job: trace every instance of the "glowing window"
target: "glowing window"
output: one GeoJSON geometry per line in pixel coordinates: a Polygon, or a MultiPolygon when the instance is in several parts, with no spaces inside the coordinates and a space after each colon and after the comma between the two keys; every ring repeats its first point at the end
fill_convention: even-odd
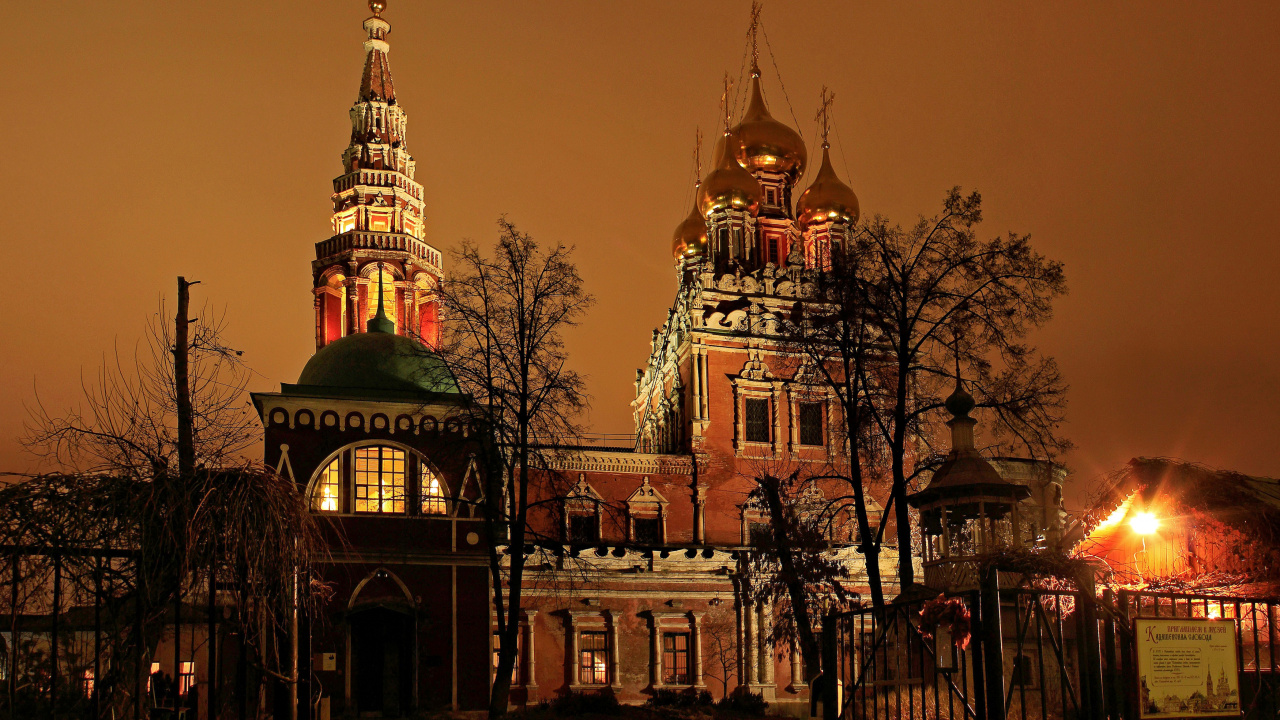
{"type": "Polygon", "coordinates": [[[179,695],[186,695],[192,688],[195,684],[195,663],[185,661],[181,663],[179,683],[179,695]]]}
{"type": "Polygon", "coordinates": [[[314,510],[324,512],[338,512],[340,508],[341,471],[340,460],[335,457],[322,471],[317,481],[312,498],[312,506],[314,510]]]}
{"type": "Polygon", "coordinates": [[[686,685],[690,684],[690,632],[665,632],[663,636],[663,684],[686,685]]]}
{"type": "Polygon", "coordinates": [[[361,447],[355,450],[354,478],[355,482],[355,512],[400,513],[405,512],[405,453],[398,449],[382,446],[361,447]]]}
{"type": "Polygon", "coordinates": [[[395,277],[389,272],[384,270],[380,274],[376,271],[371,275],[368,287],[367,303],[366,301],[368,318],[374,317],[377,312],[378,304],[379,282],[382,288],[384,313],[394,324],[397,316],[396,307],[395,277]]]}
{"type": "Polygon", "coordinates": [[[337,218],[337,233],[340,234],[355,230],[356,219],[355,210],[351,210],[340,214],[337,218]]]}
{"type": "Polygon", "coordinates": [[[579,636],[580,665],[579,670],[579,683],[586,685],[603,685],[609,683],[607,636],[605,632],[593,631],[582,631],[579,636]]]}
{"type": "Polygon", "coordinates": [[[435,474],[423,463],[420,467],[421,477],[421,513],[426,514],[446,514],[446,500],[440,480],[435,474]]]}

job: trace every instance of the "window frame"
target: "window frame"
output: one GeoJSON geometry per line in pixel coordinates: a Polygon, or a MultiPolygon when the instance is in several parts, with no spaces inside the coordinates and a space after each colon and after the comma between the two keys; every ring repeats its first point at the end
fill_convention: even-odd
{"type": "Polygon", "coordinates": [[[353,512],[358,514],[379,515],[407,515],[409,506],[410,468],[409,457],[412,453],[396,446],[383,444],[375,444],[352,447],[352,468],[353,512]],[[360,482],[361,473],[370,473],[369,469],[361,470],[361,460],[368,462],[371,458],[360,456],[371,450],[376,450],[376,485],[360,482]],[[387,449],[392,452],[392,467],[390,474],[394,481],[396,473],[395,464],[399,463],[399,498],[395,493],[396,486],[394,482],[384,484],[384,453],[387,449]],[[377,509],[370,509],[367,503],[376,501],[368,495],[368,488],[377,487],[377,509]],[[392,504],[390,510],[382,509],[388,501],[392,504]],[[366,489],[366,497],[360,497],[361,488],[366,489]],[[384,488],[390,488],[390,493],[384,496],[384,488]],[[367,504],[363,510],[360,505],[363,500],[367,504]]]}
{"type": "Polygon", "coordinates": [[[663,686],[693,686],[692,650],[693,642],[693,633],[688,630],[661,630],[662,676],[661,681],[663,686]],[[677,675],[677,669],[682,658],[683,660],[683,675],[677,675]],[[683,648],[676,647],[676,641],[681,639],[685,642],[683,648]]]}
{"type": "MultiPolygon", "coordinates": [[[[804,399],[796,402],[796,414],[797,442],[800,447],[813,448],[826,447],[826,403],[815,399],[804,399]],[[806,423],[806,411],[816,414],[816,428],[811,424],[806,423]],[[816,437],[807,437],[806,430],[810,433],[816,433],[816,437]],[[815,439],[817,442],[808,442],[815,439]]],[[[807,418],[812,422],[815,418],[811,416],[807,418]]]]}
{"type": "Polygon", "coordinates": [[[605,629],[593,629],[577,630],[578,634],[576,647],[578,655],[575,670],[578,684],[585,686],[601,687],[610,685],[610,679],[613,669],[611,665],[609,632],[605,629]],[[600,647],[586,648],[584,640],[589,636],[594,640],[598,637],[600,647]],[[588,652],[590,656],[590,664],[588,664],[588,652]],[[598,676],[604,678],[597,681],[598,676]]]}
{"type": "MultiPolygon", "coordinates": [[[[743,399],[743,438],[746,443],[769,444],[773,441],[772,422],[773,418],[772,405],[772,398],[750,395],[745,395],[743,399]],[[758,408],[763,405],[764,415],[762,427],[764,431],[763,438],[753,437],[753,429],[752,408],[758,408]]],[[[760,422],[760,418],[756,418],[756,423],[760,422]]]]}

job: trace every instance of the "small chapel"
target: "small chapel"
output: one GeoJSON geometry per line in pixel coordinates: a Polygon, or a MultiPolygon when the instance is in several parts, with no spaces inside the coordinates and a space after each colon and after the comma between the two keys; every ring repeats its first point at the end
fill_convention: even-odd
{"type": "MultiPolygon", "coordinates": [[[[660,689],[707,691],[716,697],[743,689],[794,715],[806,714],[810,699],[799,652],[772,644],[773,608],[755,603],[740,568],[765,525],[762,511],[748,502],[753,468],[770,458],[837,470],[849,462],[838,402],[784,346],[780,319],[809,293],[861,216],[858,197],[832,165],[825,123],[817,149],[769,111],[764,81],[753,46],[746,109],[736,118],[728,100],[708,172],[698,180],[695,205],[672,234],[675,297],[635,378],[634,443],[563,448],[553,468],[572,489],[540,535],[560,537],[573,555],[588,558],[591,571],[570,583],[556,564],[530,565],[511,702],[529,706],[571,691],[611,690],[623,703],[642,703],[660,689]],[[804,182],[813,150],[819,168],[804,182]]],[[[328,515],[344,535],[324,572],[333,589],[326,618],[310,636],[311,673],[299,695],[319,697],[318,717],[399,717],[430,709],[485,709],[496,652],[488,554],[475,504],[482,491],[474,433],[460,413],[468,400],[438,352],[444,255],[424,229],[424,196],[406,140],[408,114],[395,90],[389,62],[391,26],[382,0],[373,0],[363,25],[365,61],[350,116],[351,132],[332,191],[332,235],[315,243],[312,271],[316,350],[292,384],[252,396],[265,430],[264,462],[296,482],[314,512],[328,515]]],[[[1061,471],[1025,461],[983,460],[972,447],[972,399],[959,394],[949,401],[956,444],[949,466],[913,501],[923,517],[924,577],[947,586],[966,579],[961,554],[1002,532],[1017,515],[1034,519],[1042,534],[1061,531],[1061,471]]],[[[830,552],[850,569],[849,588],[864,588],[866,573],[853,523],[831,529],[830,552]]],[[[894,596],[898,551],[887,544],[880,557],[886,595],[894,596]]],[[[888,482],[870,486],[873,523],[880,522],[888,482]]],[[[815,481],[807,491],[819,499],[834,490],[815,481]]]]}

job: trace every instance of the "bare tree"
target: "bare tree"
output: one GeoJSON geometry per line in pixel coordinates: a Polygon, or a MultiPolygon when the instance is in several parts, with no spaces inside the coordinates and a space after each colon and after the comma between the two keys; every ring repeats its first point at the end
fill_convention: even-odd
{"type": "Polygon", "coordinates": [[[1032,249],[1029,235],[1010,234],[980,241],[975,228],[982,221],[980,194],[964,195],[955,187],[945,197],[941,214],[904,229],[878,216],[860,226],[849,246],[860,269],[844,279],[854,285],[876,333],[877,352],[883,352],[883,361],[863,365],[861,385],[873,401],[866,404],[872,429],[884,439],[893,482],[890,500],[895,516],[899,554],[899,584],[905,590],[913,584],[912,531],[906,499],[909,484],[924,465],[908,470],[908,460],[928,438],[926,423],[942,406],[944,392],[963,376],[969,378],[979,408],[986,408],[994,421],[987,427],[1037,456],[1052,456],[1070,446],[1057,432],[1065,405],[1066,388],[1052,359],[1039,356],[1024,340],[1029,331],[1051,319],[1053,301],[1067,290],[1062,264],[1045,258],[1032,249]]]}
{"type": "Polygon", "coordinates": [[[453,255],[453,272],[440,291],[448,315],[441,352],[464,392],[470,394],[469,419],[479,433],[487,489],[480,503],[485,525],[499,640],[498,664],[491,692],[489,714],[499,717],[507,711],[510,681],[518,650],[518,637],[531,507],[548,501],[546,489],[531,489],[531,482],[553,482],[558,475],[551,471],[551,449],[556,441],[580,436],[577,419],[588,403],[582,377],[567,368],[562,332],[575,324],[594,300],[584,290],[569,247],[543,248],[506,218],[499,219],[499,237],[490,255],[483,253],[476,244],[467,240],[453,255]]]}
{"type": "Polygon", "coordinates": [[[874,605],[884,605],[878,559],[891,511],[899,554],[898,583],[904,592],[914,584],[912,523],[905,498],[913,481],[934,464],[930,430],[948,391],[963,376],[993,421],[985,425],[995,436],[1040,457],[1052,457],[1070,446],[1057,432],[1064,410],[1066,388],[1052,358],[1043,357],[1023,342],[1028,332],[1051,318],[1053,300],[1067,291],[1062,266],[1034,252],[1026,235],[1013,234],[980,241],[975,228],[981,221],[981,198],[976,192],[963,197],[958,188],[949,191],[940,214],[906,229],[878,216],[860,225],[848,242],[833,250],[829,270],[815,274],[815,296],[799,308],[789,327],[789,344],[811,376],[833,391],[840,405],[849,462],[847,480],[874,605]],[[888,475],[890,493],[881,522],[874,532],[867,511],[867,488],[882,475],[888,475]]]}
{"type": "Polygon", "coordinates": [[[722,697],[729,697],[729,684],[737,677],[737,658],[738,648],[736,624],[733,617],[724,609],[718,609],[705,615],[700,626],[702,645],[710,662],[704,662],[703,673],[706,677],[719,681],[722,686],[722,697]]]}
{"type": "Polygon", "coordinates": [[[763,462],[756,468],[754,486],[747,501],[762,511],[767,519],[768,532],[751,537],[753,548],[744,565],[744,577],[755,600],[775,609],[770,641],[775,645],[794,639],[799,647],[810,682],[822,666],[814,619],[849,599],[842,582],[848,575],[848,568],[832,552],[834,535],[849,522],[847,516],[837,517],[839,505],[827,502],[817,484],[832,477],[805,472],[803,467],[776,462],[763,462]]]}
{"type": "MultiPolygon", "coordinates": [[[[211,604],[218,580],[230,588],[231,623],[244,639],[250,660],[264,673],[296,686],[300,664],[294,652],[281,652],[278,637],[296,638],[297,613],[316,609],[320,581],[310,574],[315,561],[326,554],[319,526],[292,482],[265,467],[238,456],[257,436],[256,419],[245,396],[248,373],[237,352],[223,344],[221,321],[205,313],[198,319],[187,318],[189,283],[179,277],[179,310],[171,327],[162,308],[149,325],[146,344],[127,363],[118,352],[92,385],[85,384],[82,405],[62,415],[51,414],[39,403],[32,411],[24,439],[28,449],[66,471],[33,477],[0,489],[0,542],[11,548],[46,549],[56,557],[75,552],[87,557],[126,557],[125,563],[107,563],[103,602],[119,611],[130,606],[129,618],[108,635],[111,674],[94,679],[100,694],[111,689],[125,695],[133,685],[122,680],[142,670],[126,662],[140,654],[144,661],[151,655],[168,607],[179,621],[182,600],[201,587],[211,604]]],[[[67,567],[71,581],[87,583],[86,568],[67,567]]]]}

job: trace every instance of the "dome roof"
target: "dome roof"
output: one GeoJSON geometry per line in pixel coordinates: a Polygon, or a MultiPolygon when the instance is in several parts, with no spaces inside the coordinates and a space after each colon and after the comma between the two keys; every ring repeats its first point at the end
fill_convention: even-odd
{"type": "Polygon", "coordinates": [[[860,215],[860,206],[857,196],[850,187],[840,180],[832,167],[829,156],[829,146],[824,142],[822,164],[812,184],[801,195],[797,202],[796,209],[797,220],[802,230],[806,229],[814,224],[825,222],[843,222],[851,224],[856,223],[860,215]]]}
{"type": "Polygon", "coordinates": [[[705,256],[707,244],[707,231],[706,222],[695,205],[690,213],[677,227],[673,235],[672,249],[673,255],[676,259],[691,258],[705,256]]]}
{"type": "Polygon", "coordinates": [[[752,67],[752,95],[743,120],[734,130],[737,139],[736,154],[741,165],[751,172],[769,171],[784,174],[789,184],[795,183],[802,174],[807,161],[807,151],[802,138],[795,130],[773,118],[769,113],[762,96],[759,67],[752,67]]]}
{"type": "Polygon", "coordinates": [[[421,343],[411,338],[371,328],[370,332],[353,334],[334,341],[319,350],[306,364],[296,385],[305,386],[417,394],[431,393],[460,394],[457,382],[439,356],[421,343]]]}
{"type": "Polygon", "coordinates": [[[713,212],[727,208],[746,210],[753,215],[757,213],[764,194],[759,183],[737,160],[734,153],[727,151],[737,146],[736,136],[730,131],[723,136],[717,145],[716,154],[716,166],[700,186],[696,203],[699,212],[705,217],[713,212]]]}

